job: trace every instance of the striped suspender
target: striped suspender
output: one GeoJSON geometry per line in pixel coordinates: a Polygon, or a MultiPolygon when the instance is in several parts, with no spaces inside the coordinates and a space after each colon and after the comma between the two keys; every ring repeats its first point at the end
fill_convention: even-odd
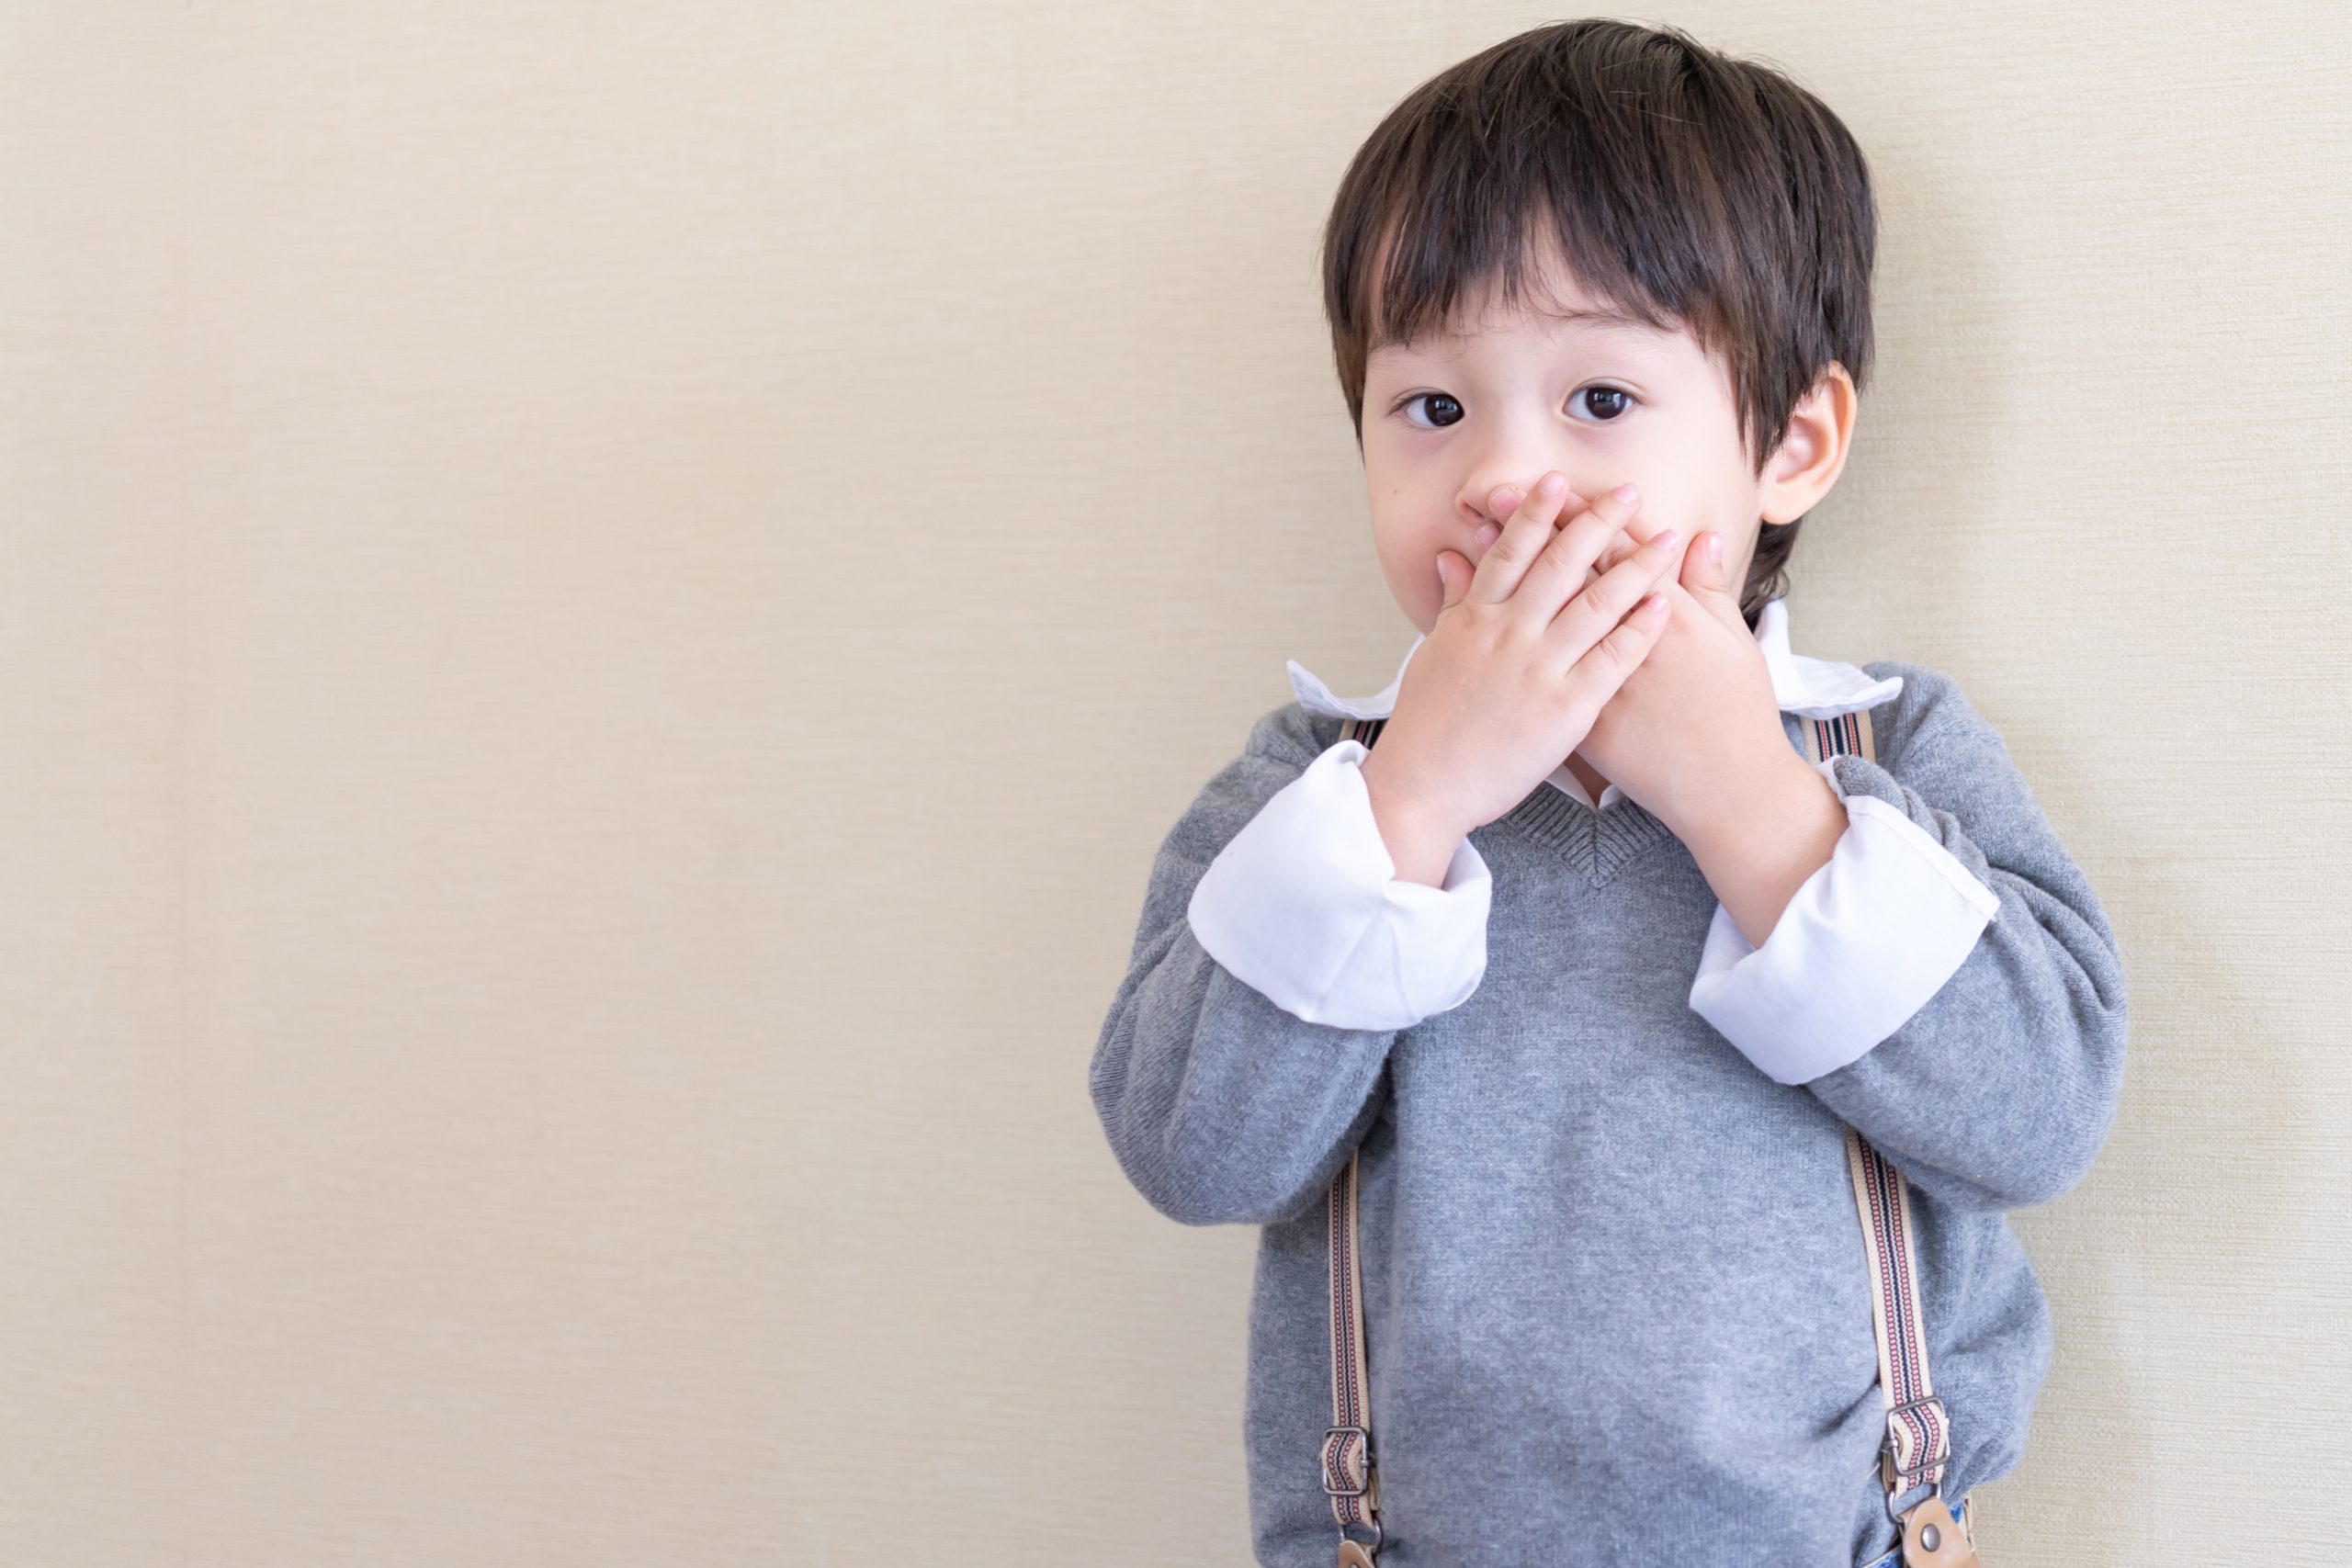
{"type": "Polygon", "coordinates": [[[1338,1568],[1374,1568],[1382,1533],[1376,1516],[1377,1488],[1370,1450],[1367,1371],[1357,1238],[1357,1151],[1351,1150],[1347,1164],[1335,1179],[1329,1196],[1327,1221],[1331,1240],[1329,1283],[1333,1425],[1326,1430],[1319,1462],[1323,1484],[1340,1530],[1338,1568]],[[1373,1531],[1370,1543],[1360,1543],[1346,1534],[1351,1524],[1360,1524],[1373,1531]]]}
{"type": "MultiPolygon", "coordinates": [[[[1919,1302],[1907,1179],[1849,1125],[1846,1130],[1848,1161],[1871,1279],[1872,1326],[1876,1341],[1880,1388],[1888,1413],[1880,1454],[1888,1519],[1905,1528],[1906,1561],[1911,1561],[1913,1538],[1923,1533],[1923,1519],[1949,1524],[1949,1512],[1942,1501],[1942,1478],[1950,1456],[1948,1412],[1930,1382],[1924,1319],[1919,1302]],[[1898,1515],[1896,1498],[1922,1483],[1932,1487],[1928,1496],[1898,1515]]],[[[1871,712],[1863,709],[1828,719],[1800,718],[1804,757],[1815,765],[1837,754],[1875,759],[1871,712]]],[[[1970,1550],[1963,1540],[1941,1540],[1936,1524],[1927,1523],[1927,1562],[1970,1550]]]]}
{"type": "MultiPolygon", "coordinates": [[[[1888,1413],[1880,1461],[1888,1518],[1904,1527],[1906,1564],[1974,1564],[1967,1527],[1956,1527],[1941,1500],[1941,1479],[1950,1456],[1948,1416],[1942,1402],[1931,1392],[1906,1179],[1849,1126],[1846,1131],[1848,1158],[1871,1274],[1880,1386],[1888,1413]],[[1894,1505],[1902,1494],[1920,1484],[1931,1485],[1930,1495],[1898,1515],[1894,1505]]],[[[1340,1531],[1338,1568],[1374,1568],[1383,1531],[1376,1516],[1377,1478],[1369,1429],[1368,1377],[1358,1246],[1358,1152],[1352,1150],[1329,1188],[1327,1209],[1332,1419],[1318,1453],[1318,1471],[1340,1531]],[[1348,1535],[1351,1525],[1372,1531],[1368,1544],[1348,1535]]],[[[1873,759],[1871,715],[1867,709],[1826,720],[1800,719],[1808,762],[1844,753],[1873,759]]],[[[1385,721],[1346,718],[1340,733],[1368,747],[1375,741],[1385,721]]]]}
{"type": "MultiPolygon", "coordinates": [[[[1325,1431],[1317,1466],[1339,1530],[1338,1568],[1374,1568],[1383,1531],[1376,1517],[1377,1483],[1370,1444],[1367,1367],[1358,1247],[1358,1151],[1351,1149],[1347,1162],[1336,1175],[1327,1201],[1329,1315],[1333,1424],[1325,1431]],[[1362,1525],[1373,1533],[1368,1544],[1348,1535],[1351,1525],[1362,1525]]],[[[1341,737],[1369,745],[1375,740],[1385,720],[1343,719],[1341,737]]]]}

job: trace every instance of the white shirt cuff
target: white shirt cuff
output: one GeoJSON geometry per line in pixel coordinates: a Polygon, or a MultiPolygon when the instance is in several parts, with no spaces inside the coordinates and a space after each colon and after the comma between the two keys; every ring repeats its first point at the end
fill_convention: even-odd
{"type": "Polygon", "coordinates": [[[1231,973],[1301,1020],[1351,1029],[1396,1031],[1461,1004],[1483,979],[1492,883],[1488,867],[1466,838],[1455,851],[1440,888],[1397,878],[1395,863],[1381,836],[1359,768],[1368,750],[1360,741],[1343,739],[1319,755],[1300,776],[1276,793],[1213,860],[1191,896],[1186,914],[1202,948],[1231,973]]]}
{"type": "Polygon", "coordinates": [[[1801,1084],[1849,1064],[1891,1035],[1927,1002],[1960,967],[1999,908],[1999,897],[1902,810],[1874,796],[1846,795],[1829,757],[1815,764],[1845,803],[1849,820],[1828,862],[1801,885],[1761,949],[1751,944],[1719,901],[1714,911],[1689,1004],[1777,1083],[1801,1084]]]}

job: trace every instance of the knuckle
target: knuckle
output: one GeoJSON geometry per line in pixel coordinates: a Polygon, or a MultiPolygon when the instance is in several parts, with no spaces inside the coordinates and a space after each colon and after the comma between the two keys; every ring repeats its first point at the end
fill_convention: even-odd
{"type": "Polygon", "coordinates": [[[1639,661],[1645,649],[1641,632],[1632,625],[1621,625],[1604,638],[1605,645],[1610,647],[1617,662],[1629,669],[1639,661]]]}

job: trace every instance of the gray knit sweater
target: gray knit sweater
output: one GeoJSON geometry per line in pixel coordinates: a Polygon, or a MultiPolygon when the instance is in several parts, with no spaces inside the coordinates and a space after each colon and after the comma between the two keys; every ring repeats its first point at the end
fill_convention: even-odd
{"type": "Polygon", "coordinates": [[[1340,721],[1289,703],[1266,713],[1164,839],[1151,869],[1130,959],[1091,1055],[1090,1089],[1118,1165],[1154,1210],[1183,1223],[1262,1225],[1250,1314],[1245,1428],[1254,1552],[1266,1568],[1329,1568],[1339,1536],[1317,1466],[1330,1412],[1325,1192],[1358,1147],[1364,1314],[1385,1568],[1646,1567],[1702,1561],[1824,1568],[1869,1562],[1894,1543],[1877,1462],[1884,1424],[1861,1236],[1842,1133],[1849,1122],[1909,1179],[1932,1380],[1951,1420],[1947,1503],[2016,1466],[2053,1348],[2046,1300],[2004,1211],[2054,1200],[2084,1177],[2113,1122],[2126,1049],[2125,983],[2109,921],[2000,740],[1947,675],[1892,660],[1863,667],[1905,682],[1873,716],[1878,760],[1835,758],[1838,785],[1894,805],[1997,893],[2002,906],[1956,973],[1898,1030],[1849,1064],[1800,1085],[1773,1082],[1690,1008],[1688,996],[1717,900],[1690,855],[1660,821],[1629,798],[1600,812],[1544,785],[1470,838],[1493,872],[1487,973],[1466,1002],[1398,1031],[1353,1030],[1297,1019],[1221,967],[1192,934],[1187,901],[1210,862],[1270,798],[1339,740],[1340,721]]]}

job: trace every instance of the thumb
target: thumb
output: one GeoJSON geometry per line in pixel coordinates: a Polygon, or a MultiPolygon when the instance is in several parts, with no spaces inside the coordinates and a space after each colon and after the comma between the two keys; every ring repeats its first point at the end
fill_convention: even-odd
{"type": "Polygon", "coordinates": [[[1722,536],[1716,531],[1702,532],[1686,554],[1680,576],[1683,587],[1714,617],[1745,632],[1747,626],[1722,558],[1722,536]]]}
{"type": "Polygon", "coordinates": [[[1450,608],[1459,603],[1466,591],[1471,575],[1465,558],[1452,550],[1440,550],[1436,558],[1442,592],[1441,611],[1450,608]]]}

